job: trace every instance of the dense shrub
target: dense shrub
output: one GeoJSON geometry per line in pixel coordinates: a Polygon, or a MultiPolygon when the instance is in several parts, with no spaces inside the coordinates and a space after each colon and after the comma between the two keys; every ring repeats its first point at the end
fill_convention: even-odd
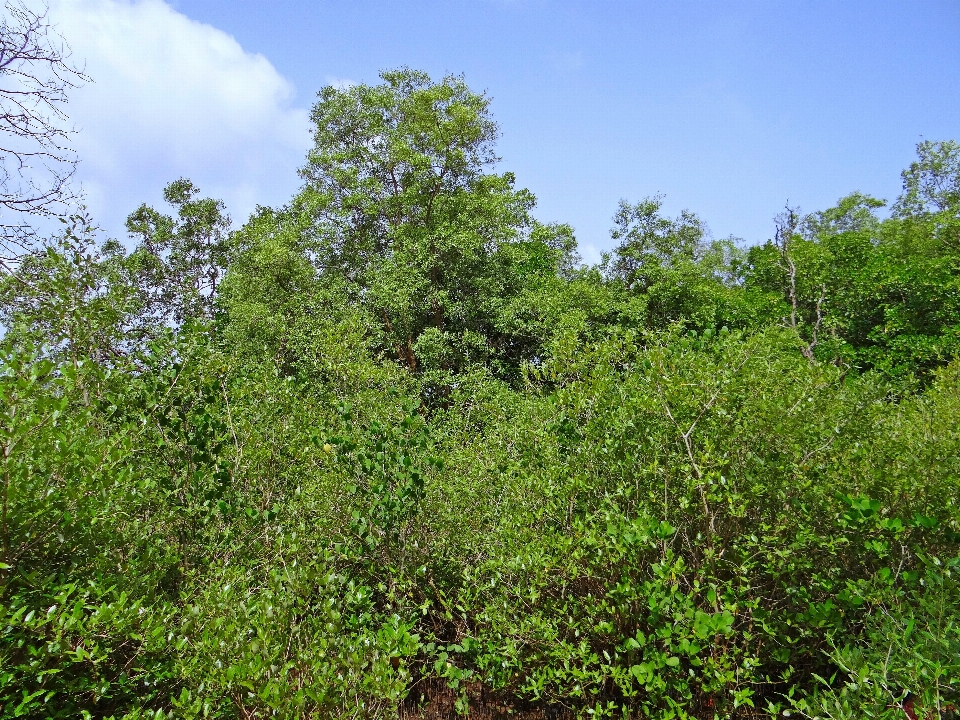
{"type": "MultiPolygon", "coordinates": [[[[812,717],[946,717],[956,705],[960,675],[960,362],[956,358],[956,206],[900,203],[890,220],[875,216],[879,202],[857,195],[806,219],[785,215],[774,242],[746,251],[710,240],[693,214],[662,218],[658,198],[620,207],[616,249],[599,268],[580,268],[570,227],[535,223],[528,215],[534,199],[507,174],[488,174],[495,131],[485,97],[472,94],[458,77],[435,83],[420,73],[397,71],[380,86],[325,90],[313,116],[319,127],[301,193],[285,208],[261,211],[231,234],[222,207],[182,180],[167,188],[177,218],[142,207],[130,219],[141,245],[129,253],[115,241],[98,247],[85,217],[3,277],[0,436],[3,481],[0,574],[0,717],[391,717],[439,682],[453,690],[464,713],[480,687],[506,698],[583,715],[647,718],[812,717]]],[[[923,161],[905,175],[907,200],[922,183],[923,161]]]]}

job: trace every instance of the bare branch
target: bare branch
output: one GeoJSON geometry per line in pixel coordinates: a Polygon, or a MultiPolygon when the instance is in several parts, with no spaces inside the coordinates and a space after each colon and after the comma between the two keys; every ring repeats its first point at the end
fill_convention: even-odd
{"type": "Polygon", "coordinates": [[[5,0],[0,25],[0,255],[6,260],[14,260],[36,241],[31,219],[62,214],[78,197],[69,185],[78,161],[68,142],[74,129],[67,126],[68,117],[64,109],[70,92],[91,79],[82,70],[70,62],[71,52],[65,40],[49,22],[47,4],[35,9],[22,0],[5,0]]]}
{"type": "Polygon", "coordinates": [[[775,240],[776,245],[780,252],[780,264],[787,274],[788,285],[787,290],[791,308],[788,326],[796,330],[797,323],[796,266],[792,258],[791,247],[793,238],[797,231],[800,218],[797,208],[791,208],[788,202],[783,213],[775,218],[776,227],[775,240]]]}
{"type": "MultiPolygon", "coordinates": [[[[790,305],[790,313],[788,318],[784,318],[784,325],[796,331],[802,318],[798,318],[797,269],[793,256],[793,241],[798,232],[802,219],[798,208],[791,208],[788,203],[785,207],[784,212],[775,217],[776,228],[775,243],[780,253],[779,265],[786,275],[787,283],[786,292],[790,305]]],[[[811,362],[815,361],[813,350],[818,343],[818,335],[823,319],[823,305],[826,295],[826,284],[821,284],[820,292],[815,309],[816,318],[812,330],[811,341],[804,344],[801,348],[802,354],[811,362]]]]}

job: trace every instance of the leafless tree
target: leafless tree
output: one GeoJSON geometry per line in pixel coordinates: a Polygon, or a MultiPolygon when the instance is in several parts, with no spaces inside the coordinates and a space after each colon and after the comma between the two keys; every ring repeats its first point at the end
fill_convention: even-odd
{"type": "MultiPolygon", "coordinates": [[[[788,202],[783,213],[776,216],[774,220],[776,225],[775,244],[780,252],[780,267],[785,271],[787,283],[786,292],[790,307],[790,316],[784,319],[784,324],[799,333],[798,326],[803,320],[798,311],[797,278],[797,268],[793,257],[792,246],[804,218],[800,215],[799,208],[791,208],[788,202]]],[[[819,342],[818,337],[823,319],[822,309],[826,293],[826,286],[821,284],[819,296],[815,308],[815,319],[811,327],[811,340],[802,344],[801,351],[810,362],[815,362],[814,349],[819,342]]]]}
{"type": "Polygon", "coordinates": [[[49,6],[17,0],[5,0],[0,28],[0,262],[8,264],[29,247],[35,236],[34,223],[36,219],[61,214],[77,198],[70,184],[78,160],[68,141],[74,131],[64,110],[70,92],[89,80],[84,71],[73,64],[69,46],[49,21],[49,6]]]}

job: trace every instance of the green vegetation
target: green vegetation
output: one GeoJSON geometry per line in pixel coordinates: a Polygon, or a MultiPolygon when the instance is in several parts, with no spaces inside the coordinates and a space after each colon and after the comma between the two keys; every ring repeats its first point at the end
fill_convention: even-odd
{"type": "Polygon", "coordinates": [[[783,212],[773,241],[746,249],[731,240],[713,240],[697,215],[664,216],[660,198],[622,204],[614,219],[616,247],[599,267],[582,267],[571,227],[533,221],[534,196],[494,166],[496,129],[487,101],[454,76],[436,82],[420,72],[384,72],[382,85],[323,90],[313,111],[315,144],[302,171],[303,190],[281,209],[262,208],[234,232],[222,206],[182,179],[165,189],[173,215],[142,206],[127,221],[136,248],[100,241],[83,215],[0,278],[2,502],[0,577],[0,716],[35,718],[391,717],[431,679],[448,684],[465,713],[475,687],[593,717],[692,718],[775,716],[904,718],[904,703],[920,718],[950,715],[960,685],[960,146],[924,142],[889,217],[880,218],[881,201],[856,193],[813,215],[783,212]]]}

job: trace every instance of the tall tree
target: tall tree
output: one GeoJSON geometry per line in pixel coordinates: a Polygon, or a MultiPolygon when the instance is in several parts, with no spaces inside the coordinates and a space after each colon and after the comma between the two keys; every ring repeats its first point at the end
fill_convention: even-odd
{"type": "MultiPolygon", "coordinates": [[[[489,112],[489,97],[472,92],[461,77],[448,76],[435,83],[426,73],[403,69],[382,73],[383,84],[323,89],[312,113],[315,144],[301,173],[307,186],[294,203],[295,210],[313,217],[312,232],[317,262],[323,272],[346,282],[348,292],[375,315],[385,343],[410,370],[417,370],[426,354],[446,368],[468,355],[497,353],[506,342],[495,338],[495,298],[516,291],[517,273],[536,274],[529,260],[518,260],[516,254],[528,240],[534,197],[528,191],[515,189],[512,173],[494,173],[494,142],[499,131],[489,112]]],[[[556,257],[538,269],[554,273],[556,257]]]]}

